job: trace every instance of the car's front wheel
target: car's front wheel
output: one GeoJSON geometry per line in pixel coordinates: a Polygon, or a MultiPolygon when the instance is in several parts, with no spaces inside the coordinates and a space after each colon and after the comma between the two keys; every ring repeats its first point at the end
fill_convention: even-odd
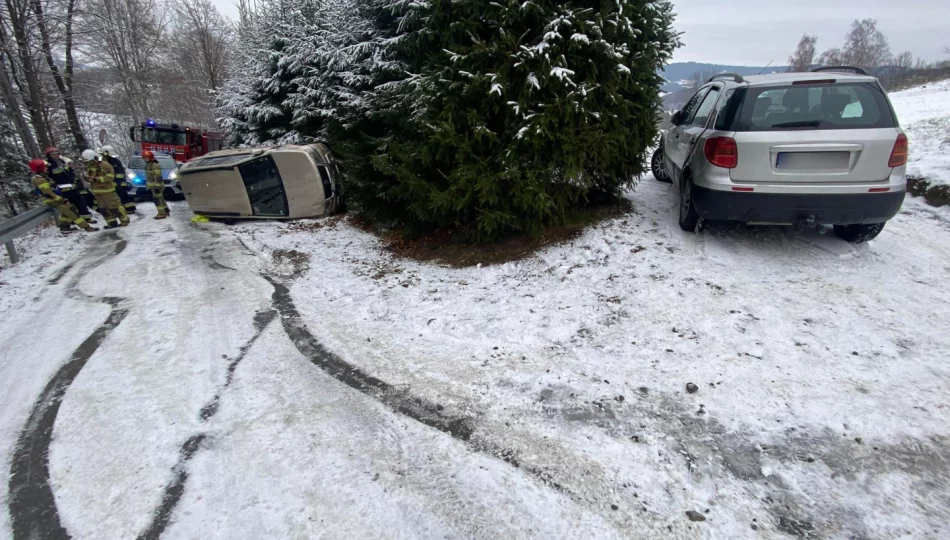
{"type": "Polygon", "coordinates": [[[656,149],[651,158],[651,169],[656,180],[665,183],[672,183],[672,179],[665,166],[664,149],[661,147],[656,149]]]}
{"type": "Polygon", "coordinates": [[[876,223],[872,224],[835,225],[834,226],[834,233],[840,238],[848,242],[858,244],[865,243],[877,237],[884,228],[885,223],[876,223]]]}
{"type": "Polygon", "coordinates": [[[682,180],[680,192],[679,217],[679,225],[685,231],[696,232],[700,217],[693,202],[692,191],[692,181],[687,177],[682,180]]]}

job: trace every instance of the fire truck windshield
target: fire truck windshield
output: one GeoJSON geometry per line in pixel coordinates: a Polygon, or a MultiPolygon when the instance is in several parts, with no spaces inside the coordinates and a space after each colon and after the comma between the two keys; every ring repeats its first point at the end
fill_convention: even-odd
{"type": "Polygon", "coordinates": [[[142,139],[144,142],[169,145],[187,145],[186,134],[184,131],[177,131],[149,128],[142,128],[142,139]]]}

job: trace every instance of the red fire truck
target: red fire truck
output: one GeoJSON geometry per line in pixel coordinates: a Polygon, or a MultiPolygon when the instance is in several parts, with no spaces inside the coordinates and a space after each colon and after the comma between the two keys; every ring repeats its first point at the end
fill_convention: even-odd
{"type": "Polygon", "coordinates": [[[199,128],[185,127],[175,123],[167,124],[157,123],[153,119],[149,119],[137,126],[130,127],[129,132],[132,141],[141,143],[141,151],[147,150],[172,156],[176,161],[185,162],[195,157],[223,148],[223,138],[221,134],[204,130],[199,128]]]}

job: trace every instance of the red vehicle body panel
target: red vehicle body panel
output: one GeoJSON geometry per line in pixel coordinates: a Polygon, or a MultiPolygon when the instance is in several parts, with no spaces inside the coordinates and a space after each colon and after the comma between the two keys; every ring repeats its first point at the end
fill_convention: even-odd
{"type": "Polygon", "coordinates": [[[150,120],[130,128],[130,136],[133,141],[140,143],[141,151],[147,150],[172,156],[176,161],[185,162],[191,159],[219,149],[223,148],[223,137],[220,133],[174,124],[161,124],[150,120]]]}

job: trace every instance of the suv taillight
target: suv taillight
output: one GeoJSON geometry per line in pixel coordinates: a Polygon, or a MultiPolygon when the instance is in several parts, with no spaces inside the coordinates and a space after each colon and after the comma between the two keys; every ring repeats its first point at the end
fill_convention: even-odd
{"type": "Polygon", "coordinates": [[[730,137],[714,137],[706,140],[704,147],[704,154],[707,160],[713,165],[724,168],[731,169],[736,167],[738,162],[738,151],[736,141],[730,137]]]}
{"type": "Polygon", "coordinates": [[[901,132],[898,136],[892,151],[887,165],[892,168],[899,167],[906,164],[908,156],[908,140],[905,134],[901,132]]]}

